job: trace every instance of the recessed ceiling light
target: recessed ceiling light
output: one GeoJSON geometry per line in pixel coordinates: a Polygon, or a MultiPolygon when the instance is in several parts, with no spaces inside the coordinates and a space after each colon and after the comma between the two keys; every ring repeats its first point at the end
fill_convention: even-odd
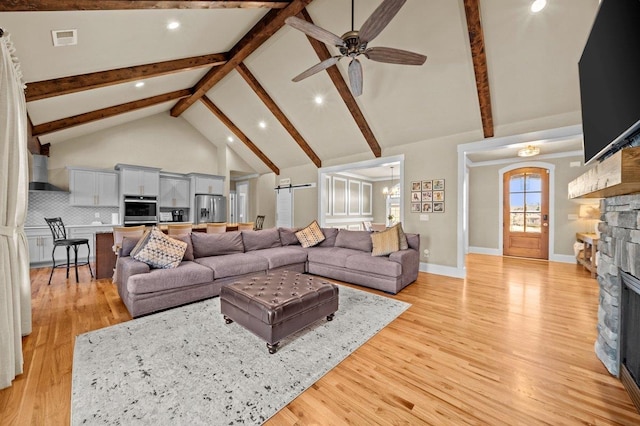
{"type": "Polygon", "coordinates": [[[316,95],[314,99],[314,102],[319,105],[323,104],[324,100],[324,98],[320,95],[316,95]]]}
{"type": "Polygon", "coordinates": [[[547,3],[547,1],[545,0],[535,0],[531,5],[531,11],[534,13],[540,12],[543,8],[544,9],[547,3]]]}
{"type": "Polygon", "coordinates": [[[231,136],[228,136],[227,138],[228,142],[233,142],[234,140],[235,139],[231,136]]]}
{"type": "Polygon", "coordinates": [[[145,84],[145,83],[141,81],[142,82],[139,82],[135,83],[135,87],[138,88],[140,88],[144,86],[145,84]]]}
{"type": "Polygon", "coordinates": [[[266,122],[264,121],[260,121],[258,124],[260,128],[265,129],[267,126],[266,122]]]}
{"type": "Polygon", "coordinates": [[[180,27],[180,23],[176,21],[172,21],[167,24],[167,29],[172,30],[174,30],[180,27]]]}

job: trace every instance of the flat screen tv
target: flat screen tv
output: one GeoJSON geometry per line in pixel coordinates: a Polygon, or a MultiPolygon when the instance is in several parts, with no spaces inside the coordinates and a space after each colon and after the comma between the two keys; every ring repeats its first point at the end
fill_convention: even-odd
{"type": "Polygon", "coordinates": [[[585,163],[591,163],[603,158],[628,143],[627,138],[640,129],[640,0],[603,0],[601,4],[579,63],[579,75],[582,113],[585,163]]]}

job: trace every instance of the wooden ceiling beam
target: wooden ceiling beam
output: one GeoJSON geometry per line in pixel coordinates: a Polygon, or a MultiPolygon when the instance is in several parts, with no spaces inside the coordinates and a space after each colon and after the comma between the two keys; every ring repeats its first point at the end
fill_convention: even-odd
{"type": "Polygon", "coordinates": [[[129,82],[137,80],[156,77],[190,70],[207,66],[216,66],[224,64],[227,60],[227,53],[217,53],[174,60],[153,63],[79,75],[28,83],[26,93],[26,101],[29,102],[72,93],[129,82]]]}
{"type": "Polygon", "coordinates": [[[27,131],[28,129],[27,136],[27,148],[31,154],[41,154],[42,146],[37,136],[33,136],[33,125],[31,119],[27,113],[27,125],[28,124],[27,131]]]}
{"type": "Polygon", "coordinates": [[[484,38],[479,7],[479,0],[464,0],[464,5],[468,31],[476,82],[479,105],[481,115],[484,138],[494,137],[494,128],[492,114],[491,100],[484,38]]]}
{"type": "Polygon", "coordinates": [[[236,69],[256,94],[262,101],[305,153],[318,168],[322,167],[322,163],[320,159],[280,108],[257,80],[244,63],[240,63],[236,69]]]}
{"type": "Polygon", "coordinates": [[[139,0],[11,0],[0,2],[0,11],[26,12],[43,11],[76,11],[101,10],[171,9],[216,9],[239,8],[259,8],[282,9],[288,6],[292,2],[288,0],[265,0],[261,1],[249,0],[233,0],[211,1],[184,0],[164,1],[139,0]]]}
{"type": "Polygon", "coordinates": [[[184,89],[172,92],[138,100],[90,112],[37,125],[33,127],[33,136],[39,136],[99,120],[159,104],[170,101],[176,100],[191,95],[190,89],[184,89]]]}
{"type": "Polygon", "coordinates": [[[209,90],[230,72],[234,69],[283,26],[287,17],[297,15],[307,5],[313,0],[293,0],[287,7],[281,10],[270,10],[252,29],[247,32],[229,52],[229,59],[225,64],[208,72],[192,89],[193,95],[178,102],[171,110],[171,115],[175,117],[179,116],[205,94],[209,90]]]}
{"type": "Polygon", "coordinates": [[[205,95],[203,95],[199,100],[232,132],[268,167],[277,175],[280,175],[280,170],[240,129],[205,95]]]}
{"type": "MultiPolygon", "coordinates": [[[[375,157],[381,157],[382,153],[381,148],[375,136],[370,128],[349,87],[335,64],[325,70],[328,74],[358,126],[375,157]]],[[[314,50],[321,61],[328,59],[332,56],[325,44],[311,37],[307,36],[314,50]]],[[[299,17],[313,24],[313,22],[307,10],[303,9],[300,13],[299,17]]]]}

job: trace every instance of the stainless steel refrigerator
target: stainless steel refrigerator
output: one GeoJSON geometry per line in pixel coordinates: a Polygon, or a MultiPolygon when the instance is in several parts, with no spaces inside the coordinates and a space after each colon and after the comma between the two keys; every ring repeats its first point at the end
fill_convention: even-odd
{"type": "Polygon", "coordinates": [[[226,222],[227,213],[226,210],[227,206],[226,197],[219,195],[208,195],[200,194],[195,196],[195,224],[203,223],[226,222]]]}

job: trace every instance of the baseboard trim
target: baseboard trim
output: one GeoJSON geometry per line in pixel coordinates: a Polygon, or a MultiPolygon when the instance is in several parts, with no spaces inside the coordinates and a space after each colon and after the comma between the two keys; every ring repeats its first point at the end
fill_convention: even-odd
{"type": "Polygon", "coordinates": [[[470,246],[468,250],[469,253],[486,255],[501,256],[502,254],[500,250],[500,249],[493,248],[479,247],[470,246]]]}
{"type": "Polygon", "coordinates": [[[451,277],[464,279],[466,276],[466,268],[459,268],[448,266],[427,263],[421,262],[420,264],[419,271],[437,275],[441,275],[451,277]]]}
{"type": "Polygon", "coordinates": [[[576,261],[576,257],[571,255],[570,255],[553,254],[549,256],[549,260],[551,261],[563,263],[569,263],[573,264],[577,263],[576,261]]]}

